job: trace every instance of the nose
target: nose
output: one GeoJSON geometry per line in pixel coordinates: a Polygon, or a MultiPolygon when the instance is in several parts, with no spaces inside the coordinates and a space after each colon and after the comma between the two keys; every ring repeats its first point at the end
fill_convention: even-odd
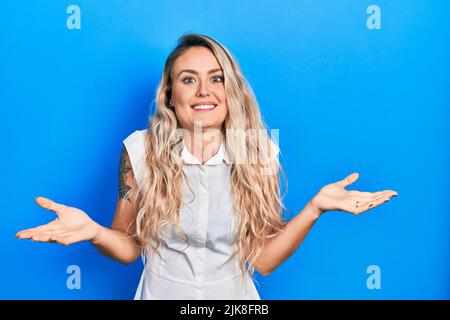
{"type": "Polygon", "coordinates": [[[209,95],[209,91],[207,87],[206,81],[199,81],[198,89],[197,92],[197,96],[207,96],[209,95]]]}

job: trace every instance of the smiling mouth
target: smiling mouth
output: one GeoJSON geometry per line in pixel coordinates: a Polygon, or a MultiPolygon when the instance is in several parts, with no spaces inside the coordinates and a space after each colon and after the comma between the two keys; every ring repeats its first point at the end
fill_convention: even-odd
{"type": "Polygon", "coordinates": [[[191,106],[191,107],[193,110],[201,112],[210,111],[214,110],[217,106],[216,104],[204,104],[206,105],[201,105],[191,106]]]}

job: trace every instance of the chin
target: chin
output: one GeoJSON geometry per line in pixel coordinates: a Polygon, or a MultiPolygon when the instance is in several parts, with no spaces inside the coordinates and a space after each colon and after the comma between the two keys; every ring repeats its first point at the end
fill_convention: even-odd
{"type": "Polygon", "coordinates": [[[202,129],[204,130],[211,129],[215,129],[220,130],[220,127],[221,129],[223,125],[218,124],[214,123],[204,123],[203,121],[202,125],[202,129]]]}
{"type": "MultiPolygon", "coordinates": [[[[221,127],[224,123],[224,121],[221,121],[217,119],[211,119],[207,117],[196,117],[192,120],[195,122],[201,122],[202,126],[202,127],[206,127],[210,128],[217,127],[215,128],[221,127]]],[[[193,124],[194,126],[194,123],[193,124]]]]}

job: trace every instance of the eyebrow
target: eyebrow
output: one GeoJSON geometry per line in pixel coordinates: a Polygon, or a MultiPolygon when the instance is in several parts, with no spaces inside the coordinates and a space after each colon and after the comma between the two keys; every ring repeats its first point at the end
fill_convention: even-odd
{"type": "MultiPolygon", "coordinates": [[[[181,70],[178,74],[177,77],[178,79],[178,77],[181,73],[186,72],[194,74],[199,74],[198,72],[192,69],[185,69],[181,70]]],[[[217,69],[212,69],[208,71],[208,75],[209,74],[219,71],[223,71],[222,70],[221,68],[215,68],[217,69]]]]}

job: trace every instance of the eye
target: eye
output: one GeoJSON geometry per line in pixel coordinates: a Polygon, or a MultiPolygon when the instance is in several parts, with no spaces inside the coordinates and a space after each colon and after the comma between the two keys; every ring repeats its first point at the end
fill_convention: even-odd
{"type": "Polygon", "coordinates": [[[213,81],[216,82],[223,82],[224,81],[224,77],[222,76],[214,76],[213,79],[219,79],[219,81],[213,81]]]}
{"type": "Polygon", "coordinates": [[[194,79],[191,77],[186,77],[182,79],[182,82],[185,83],[190,83],[192,82],[187,82],[184,80],[190,79],[194,79]]]}
{"type": "MultiPolygon", "coordinates": [[[[222,76],[214,76],[210,79],[212,79],[214,83],[215,82],[219,83],[224,82],[224,77],[222,76]]],[[[191,80],[194,80],[194,78],[189,76],[184,78],[183,77],[182,82],[186,84],[193,83],[191,80]],[[190,81],[185,81],[188,80],[190,81]]]]}

